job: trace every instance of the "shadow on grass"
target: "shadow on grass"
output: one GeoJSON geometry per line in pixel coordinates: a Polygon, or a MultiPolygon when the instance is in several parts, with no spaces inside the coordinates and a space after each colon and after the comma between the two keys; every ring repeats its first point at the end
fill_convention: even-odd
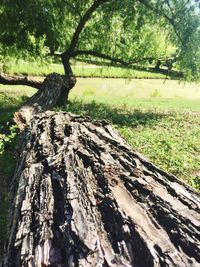
{"type": "Polygon", "coordinates": [[[14,152],[18,142],[18,138],[16,137],[11,140],[3,143],[3,142],[0,138],[0,262],[3,255],[4,249],[4,245],[7,238],[7,218],[9,198],[9,194],[11,182],[16,164],[15,154],[14,152]]]}
{"type": "Polygon", "coordinates": [[[9,195],[10,187],[16,164],[15,152],[18,142],[18,137],[14,135],[13,134],[8,125],[4,125],[2,130],[1,128],[0,134],[2,132],[6,133],[3,138],[0,136],[0,262],[3,255],[4,249],[4,245],[7,238],[7,216],[8,211],[9,195]]]}
{"type": "Polygon", "coordinates": [[[22,96],[20,97],[11,97],[3,93],[0,93],[0,134],[2,129],[3,128],[8,127],[5,125],[9,123],[12,121],[14,112],[17,111],[24,101],[26,101],[27,97],[22,96]]]}
{"type": "Polygon", "coordinates": [[[120,126],[136,127],[141,125],[150,126],[157,124],[163,117],[167,116],[167,114],[157,113],[159,112],[147,111],[142,111],[138,109],[132,110],[129,109],[125,106],[116,107],[112,107],[109,105],[101,103],[98,103],[94,101],[90,103],[84,103],[83,101],[75,100],[69,102],[65,110],[79,115],[88,116],[96,120],[108,120],[113,124],[120,126]]]}
{"type": "Polygon", "coordinates": [[[0,96],[0,263],[2,258],[4,249],[4,244],[7,237],[7,217],[9,197],[9,193],[11,181],[14,172],[15,166],[15,154],[14,152],[18,142],[17,137],[13,135],[13,131],[16,131],[12,128],[13,120],[13,113],[19,108],[23,101],[23,98],[14,98],[10,97],[5,94],[1,93],[0,96]]]}

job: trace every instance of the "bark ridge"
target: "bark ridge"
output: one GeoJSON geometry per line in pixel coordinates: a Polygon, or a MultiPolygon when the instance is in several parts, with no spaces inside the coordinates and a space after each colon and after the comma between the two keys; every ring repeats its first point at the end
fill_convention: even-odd
{"type": "Polygon", "coordinates": [[[117,267],[196,267],[200,266],[200,199],[199,195],[179,181],[173,176],[162,171],[129,147],[116,131],[106,122],[97,122],[67,113],[58,113],[49,111],[35,115],[21,137],[21,156],[15,174],[12,187],[12,205],[10,211],[9,238],[3,267],[34,266],[56,266],[117,267]]]}

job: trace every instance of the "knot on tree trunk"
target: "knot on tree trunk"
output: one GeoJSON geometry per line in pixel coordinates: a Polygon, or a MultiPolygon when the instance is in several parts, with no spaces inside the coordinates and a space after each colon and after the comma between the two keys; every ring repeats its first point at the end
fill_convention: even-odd
{"type": "Polygon", "coordinates": [[[14,119],[19,128],[19,129],[23,130],[26,125],[29,124],[30,121],[35,114],[48,110],[52,109],[54,106],[58,105],[62,105],[66,103],[68,98],[68,96],[70,89],[74,86],[76,82],[76,78],[72,75],[66,76],[55,73],[52,73],[47,76],[44,81],[40,89],[37,93],[32,96],[20,109],[19,111],[14,114],[14,119]]]}

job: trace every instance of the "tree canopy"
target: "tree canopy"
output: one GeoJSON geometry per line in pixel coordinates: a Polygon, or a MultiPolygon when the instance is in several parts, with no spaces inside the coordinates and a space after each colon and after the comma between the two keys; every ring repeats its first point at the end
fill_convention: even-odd
{"type": "MultiPolygon", "coordinates": [[[[73,57],[80,58],[90,58],[94,59],[101,58],[102,62],[111,61],[116,64],[128,65],[135,64],[144,64],[159,60],[168,60],[172,62],[176,62],[176,68],[184,73],[185,78],[192,80],[198,80],[200,76],[200,7],[198,1],[192,0],[126,0],[122,1],[118,0],[74,0],[73,2],[66,0],[42,0],[34,1],[4,0],[0,10],[0,38],[2,54],[13,50],[22,51],[24,55],[28,54],[32,54],[36,56],[57,55],[62,55],[62,59],[66,62],[73,57]]],[[[70,70],[65,66],[66,71],[70,70]]]]}

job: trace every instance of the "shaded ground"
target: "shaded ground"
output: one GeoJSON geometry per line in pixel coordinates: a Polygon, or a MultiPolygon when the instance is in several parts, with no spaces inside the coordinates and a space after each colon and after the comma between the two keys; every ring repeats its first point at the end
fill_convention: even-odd
{"type": "Polygon", "coordinates": [[[8,177],[0,171],[0,185],[1,183],[0,190],[0,261],[3,254],[4,246],[4,241],[6,238],[6,232],[7,218],[8,200],[8,189],[9,191],[8,184],[8,177]]]}

